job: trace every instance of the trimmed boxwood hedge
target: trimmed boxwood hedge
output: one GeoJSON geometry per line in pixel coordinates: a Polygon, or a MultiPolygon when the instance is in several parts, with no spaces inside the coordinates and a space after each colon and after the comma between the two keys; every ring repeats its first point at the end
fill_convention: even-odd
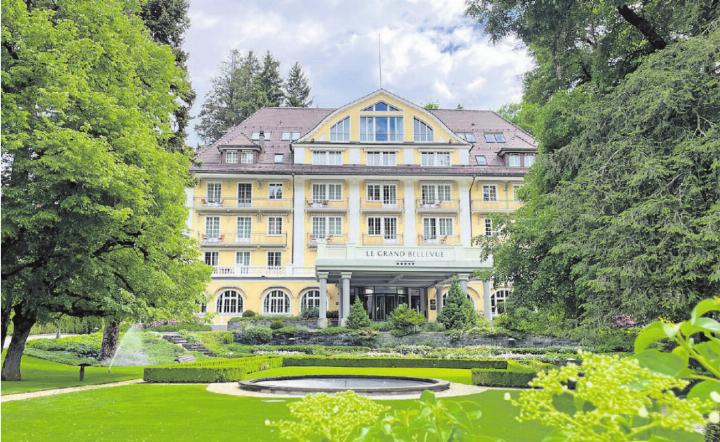
{"type": "Polygon", "coordinates": [[[441,368],[464,369],[482,368],[495,369],[506,369],[509,363],[504,360],[481,360],[459,359],[438,359],[414,358],[356,357],[309,357],[300,356],[296,357],[285,357],[283,366],[317,366],[340,367],[388,367],[411,368],[441,368]]]}
{"type": "Polygon", "coordinates": [[[472,370],[472,384],[493,387],[505,387],[528,388],[528,384],[539,372],[553,367],[554,365],[535,362],[531,362],[528,364],[522,364],[515,361],[508,361],[506,369],[488,368],[477,368],[472,370]]]}
{"type": "Polygon", "coordinates": [[[144,369],[144,382],[193,383],[229,382],[242,380],[248,372],[249,373],[283,366],[283,358],[258,356],[256,357],[223,359],[150,367],[144,369]]]}

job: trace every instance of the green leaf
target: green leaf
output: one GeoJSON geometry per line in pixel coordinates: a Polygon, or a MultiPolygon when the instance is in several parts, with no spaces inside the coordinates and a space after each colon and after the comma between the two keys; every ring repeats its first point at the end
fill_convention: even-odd
{"type": "Polygon", "coordinates": [[[716,320],[709,318],[703,317],[699,318],[695,321],[695,325],[703,330],[711,333],[720,334],[720,324],[716,320]]]}
{"type": "Polygon", "coordinates": [[[647,349],[652,344],[656,342],[667,338],[663,322],[656,321],[643,328],[639,333],[635,341],[634,348],[635,353],[637,354],[647,349]]]}
{"type": "Polygon", "coordinates": [[[714,381],[704,381],[697,384],[693,387],[688,394],[688,398],[697,398],[701,399],[706,400],[710,399],[710,395],[712,392],[716,392],[720,393],[720,380],[716,380],[714,381]]]}
{"type": "Polygon", "coordinates": [[[690,321],[693,323],[700,317],[706,313],[710,311],[720,311],[720,297],[716,297],[711,299],[707,299],[700,302],[693,308],[690,321]]]}
{"type": "Polygon", "coordinates": [[[657,372],[671,376],[681,377],[689,372],[688,365],[688,359],[679,354],[671,353],[666,353],[652,349],[641,352],[635,356],[641,366],[657,372]]]}

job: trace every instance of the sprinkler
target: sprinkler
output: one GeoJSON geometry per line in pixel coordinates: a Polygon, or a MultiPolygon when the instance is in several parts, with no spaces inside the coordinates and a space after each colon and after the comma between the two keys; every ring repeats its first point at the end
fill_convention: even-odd
{"type": "Polygon", "coordinates": [[[80,382],[84,381],[85,371],[85,367],[92,365],[87,363],[86,363],[83,363],[79,364],[80,369],[79,374],[79,380],[80,382]]]}

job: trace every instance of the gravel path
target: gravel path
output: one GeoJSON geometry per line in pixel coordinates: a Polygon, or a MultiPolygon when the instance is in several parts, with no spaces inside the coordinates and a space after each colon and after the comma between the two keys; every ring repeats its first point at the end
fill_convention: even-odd
{"type": "Polygon", "coordinates": [[[141,379],[134,379],[134,380],[92,385],[73,387],[58,389],[44,390],[32,392],[7,395],[2,395],[0,398],[0,402],[6,402],[36,398],[63,394],[97,389],[136,384],[144,381],[141,379]]]}
{"type": "MultiPolygon", "coordinates": [[[[207,390],[214,393],[240,396],[281,399],[291,397],[300,397],[305,395],[303,394],[292,396],[293,395],[252,392],[241,390],[237,382],[229,383],[216,383],[208,385],[207,390]]],[[[480,393],[488,390],[488,388],[471,385],[456,383],[450,383],[450,389],[436,393],[436,398],[462,396],[480,393]]],[[[420,393],[413,394],[393,395],[366,395],[368,398],[376,400],[396,400],[419,399],[420,393]]]]}

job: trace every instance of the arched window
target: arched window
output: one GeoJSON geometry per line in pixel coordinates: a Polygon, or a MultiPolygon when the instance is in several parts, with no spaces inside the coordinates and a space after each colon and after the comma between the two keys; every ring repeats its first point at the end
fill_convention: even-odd
{"type": "Polygon", "coordinates": [[[505,303],[509,296],[511,291],[506,289],[502,289],[494,292],[491,296],[491,307],[492,315],[494,316],[501,313],[504,313],[505,309],[505,303]]]}
{"type": "Polygon", "coordinates": [[[288,295],[283,290],[276,289],[269,292],[266,296],[263,305],[263,314],[289,314],[290,310],[290,300],[288,295]]]}
{"type": "Polygon", "coordinates": [[[303,296],[301,300],[301,311],[305,311],[311,308],[319,308],[320,304],[320,294],[319,290],[308,290],[303,296]]]}
{"type": "Polygon", "coordinates": [[[433,142],[433,129],[428,125],[422,121],[414,117],[414,141],[419,142],[433,142]]]}
{"type": "Polygon", "coordinates": [[[350,118],[346,117],[331,127],[330,132],[330,141],[349,141],[350,135],[350,118]]]}
{"type": "Polygon", "coordinates": [[[217,299],[216,312],[219,314],[239,314],[243,312],[243,300],[240,294],[235,290],[224,290],[217,299]]]}
{"type": "Polygon", "coordinates": [[[399,111],[399,109],[382,101],[379,101],[374,104],[363,109],[364,112],[378,111],[379,112],[387,112],[385,111],[395,112],[399,111]]]}

